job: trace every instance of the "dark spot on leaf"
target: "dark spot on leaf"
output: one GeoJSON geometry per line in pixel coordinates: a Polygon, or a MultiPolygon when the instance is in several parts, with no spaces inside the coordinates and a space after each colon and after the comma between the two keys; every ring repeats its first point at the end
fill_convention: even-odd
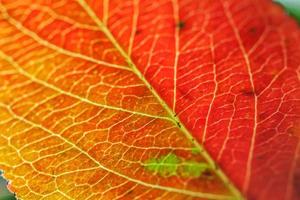
{"type": "Polygon", "coordinates": [[[180,129],[181,127],[181,126],[180,122],[177,122],[177,125],[180,129]]]}
{"type": "Polygon", "coordinates": [[[181,21],[179,21],[176,25],[177,28],[182,29],[185,27],[185,22],[181,21]]]}
{"type": "Polygon", "coordinates": [[[139,35],[142,31],[138,29],[135,31],[136,36],[137,35],[139,35]]]}
{"type": "Polygon", "coordinates": [[[213,178],[213,174],[210,170],[206,170],[202,173],[202,177],[203,176],[207,178],[213,178]]]}
{"type": "Polygon", "coordinates": [[[255,27],[251,27],[249,30],[250,35],[251,34],[253,34],[257,33],[257,28],[255,27]]]}
{"type": "Polygon", "coordinates": [[[259,155],[255,157],[255,159],[260,160],[266,159],[265,158],[265,156],[263,155],[259,155]]]}
{"type": "Polygon", "coordinates": [[[241,91],[242,95],[251,97],[254,96],[255,96],[255,92],[251,89],[249,90],[243,90],[241,91]]]}

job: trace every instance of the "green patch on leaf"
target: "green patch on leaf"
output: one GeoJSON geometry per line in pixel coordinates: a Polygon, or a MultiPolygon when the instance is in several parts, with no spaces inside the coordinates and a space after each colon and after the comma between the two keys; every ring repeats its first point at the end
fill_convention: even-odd
{"type": "Polygon", "coordinates": [[[162,156],[158,158],[151,158],[145,161],[144,165],[147,170],[164,177],[176,176],[180,176],[186,178],[196,178],[201,176],[203,172],[207,171],[210,168],[208,164],[203,162],[199,162],[192,160],[185,160],[179,157],[173,153],[169,153],[168,155],[162,156]]]}
{"type": "Polygon", "coordinates": [[[200,149],[195,147],[194,149],[193,147],[191,151],[193,155],[201,154],[199,153],[201,152],[200,149]]]}
{"type": "Polygon", "coordinates": [[[177,169],[180,162],[179,158],[174,154],[170,153],[170,154],[161,157],[157,159],[156,158],[152,158],[146,161],[145,167],[150,171],[152,171],[162,176],[169,176],[176,175],[177,169]]]}
{"type": "Polygon", "coordinates": [[[184,177],[200,177],[204,171],[208,170],[209,167],[207,163],[202,162],[190,161],[186,161],[186,163],[185,161],[180,169],[179,167],[179,170],[183,170],[179,173],[184,177]]]}

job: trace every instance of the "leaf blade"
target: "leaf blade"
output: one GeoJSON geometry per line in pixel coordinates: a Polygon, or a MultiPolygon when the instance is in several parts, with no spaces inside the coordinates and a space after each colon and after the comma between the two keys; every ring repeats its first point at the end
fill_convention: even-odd
{"type": "MultiPolygon", "coordinates": [[[[252,90],[250,82],[243,85],[241,84],[243,87],[241,88],[236,87],[237,89],[242,89],[240,91],[232,90],[229,95],[220,96],[220,89],[227,90],[226,86],[220,84],[218,78],[219,71],[223,66],[218,60],[224,58],[226,54],[225,51],[222,52],[222,48],[217,48],[218,45],[222,46],[222,43],[219,43],[219,40],[216,40],[219,36],[221,39],[220,41],[227,41],[219,35],[216,32],[207,37],[205,34],[200,34],[197,32],[203,28],[199,28],[198,25],[191,26],[188,16],[186,19],[183,13],[188,11],[188,6],[199,6],[200,10],[207,7],[213,10],[208,13],[201,14],[199,11],[200,18],[203,17],[204,21],[199,20],[198,22],[216,22],[216,25],[221,23],[216,20],[209,20],[205,18],[209,15],[219,14],[223,12],[212,12],[219,9],[221,11],[227,10],[219,8],[222,7],[222,2],[216,1],[215,3],[199,2],[180,2],[178,15],[179,14],[180,21],[184,24],[184,26],[176,26],[176,20],[173,19],[174,15],[167,16],[172,19],[172,23],[163,20],[164,16],[163,13],[165,9],[171,12],[170,8],[174,8],[174,2],[167,2],[164,4],[156,4],[163,7],[164,9],[154,11],[150,9],[162,23],[158,23],[158,28],[153,31],[154,29],[149,28],[150,32],[145,33],[145,30],[142,29],[140,21],[144,20],[142,18],[148,15],[145,14],[145,12],[149,12],[146,8],[147,2],[129,1],[129,4],[119,2],[118,7],[127,9],[134,9],[132,22],[126,21],[126,17],[120,18],[120,22],[121,25],[124,19],[126,23],[132,24],[133,27],[130,26],[124,26],[132,30],[130,32],[118,31],[123,33],[127,36],[123,38],[119,37],[123,35],[115,31],[119,29],[113,26],[116,22],[112,20],[114,16],[125,15],[126,12],[118,11],[117,14],[107,9],[114,7],[112,5],[114,5],[115,1],[108,3],[107,1],[103,7],[104,12],[102,17],[101,11],[98,11],[93,14],[92,6],[87,12],[81,12],[77,5],[73,1],[70,5],[75,8],[71,13],[67,12],[59,7],[52,7],[54,4],[46,5],[46,7],[51,7],[55,12],[50,12],[50,19],[58,17],[52,13],[59,12],[70,18],[67,19],[59,17],[63,23],[70,21],[70,19],[78,19],[80,21],[85,18],[88,21],[75,25],[75,31],[72,26],[66,29],[71,31],[68,31],[67,35],[70,35],[71,41],[74,41],[73,32],[88,35],[87,38],[96,36],[101,38],[105,47],[102,50],[98,42],[97,45],[94,46],[97,47],[90,51],[80,47],[87,47],[87,44],[82,43],[78,46],[67,42],[66,48],[67,51],[63,50],[65,52],[81,58],[76,60],[76,62],[81,62],[85,65],[87,64],[81,61],[82,58],[94,62],[98,62],[98,64],[109,65],[118,68],[117,71],[120,65],[123,71],[123,65],[128,74],[122,71],[122,76],[131,77],[127,79],[135,79],[128,85],[125,84],[125,87],[131,87],[139,88],[135,86],[138,85],[142,87],[136,92],[135,89],[130,91],[122,89],[124,85],[118,84],[116,82],[104,81],[106,83],[102,85],[102,83],[96,87],[97,89],[89,89],[89,87],[82,87],[80,85],[92,85],[96,83],[92,81],[92,79],[82,78],[80,76],[85,76],[86,73],[91,75],[92,68],[90,63],[88,65],[89,70],[83,70],[83,67],[70,67],[71,62],[64,67],[75,72],[68,75],[64,70],[59,71],[64,75],[60,75],[58,72],[54,75],[59,77],[60,82],[53,82],[52,77],[47,76],[47,74],[38,75],[43,80],[46,80],[46,82],[52,81],[52,84],[58,85],[64,89],[60,90],[60,93],[65,93],[65,91],[73,91],[69,92],[71,94],[71,97],[77,96],[77,100],[82,101],[83,97],[89,101],[90,98],[94,100],[90,101],[100,101],[99,104],[93,106],[104,105],[105,109],[110,110],[114,108],[116,112],[128,110],[129,116],[124,114],[124,119],[117,117],[120,123],[129,123],[130,120],[136,121],[136,118],[139,118],[139,120],[144,120],[145,125],[151,124],[153,121],[146,121],[145,118],[152,117],[154,121],[163,121],[166,120],[170,122],[155,122],[156,126],[164,127],[165,126],[173,130],[176,129],[177,131],[175,131],[178,138],[182,138],[178,132],[185,135],[187,139],[182,139],[190,141],[193,139],[191,133],[200,143],[203,143],[215,160],[219,160],[223,169],[224,168],[231,178],[240,188],[244,188],[243,192],[251,197],[253,194],[257,194],[256,197],[263,198],[260,195],[263,195],[261,190],[257,192],[258,187],[255,183],[265,183],[265,181],[261,181],[260,177],[257,177],[251,174],[251,170],[249,170],[253,165],[255,170],[257,170],[258,163],[261,162],[250,158],[247,162],[244,158],[249,155],[249,152],[256,152],[251,156],[256,159],[260,154],[256,154],[258,148],[255,143],[258,137],[250,131],[255,131],[251,128],[257,125],[258,128],[258,134],[261,134],[262,131],[259,119],[255,123],[255,120],[253,121],[253,118],[247,119],[247,116],[258,116],[258,114],[263,114],[263,111],[258,112],[258,109],[252,109],[257,106],[253,105],[253,99],[258,99],[256,100],[259,109],[263,106],[263,99],[258,96],[258,94],[267,94],[270,90],[268,89],[274,88],[273,85],[277,84],[276,87],[284,82],[278,82],[278,77],[286,76],[287,70],[286,70],[287,63],[290,65],[290,76],[293,80],[289,82],[295,83],[292,86],[294,88],[294,92],[288,93],[291,94],[289,98],[298,98],[297,86],[299,83],[295,77],[296,67],[293,64],[287,62],[287,52],[284,52],[284,45],[286,45],[283,41],[280,47],[283,51],[283,57],[279,54],[280,50],[274,50],[283,61],[282,70],[270,72],[267,71],[265,72],[267,75],[264,78],[256,78],[257,76],[252,79],[252,90]],[[198,44],[200,42],[200,48],[204,47],[204,50],[201,52],[208,55],[211,53],[211,57],[207,56],[208,63],[205,63],[206,60],[204,59],[203,64],[200,64],[201,68],[214,68],[214,73],[208,74],[208,80],[211,81],[211,75],[214,76],[214,84],[217,85],[214,87],[213,98],[209,104],[210,107],[208,110],[209,115],[204,117],[205,123],[198,118],[206,114],[207,105],[202,105],[201,101],[199,102],[199,97],[201,99],[201,96],[205,96],[205,92],[202,92],[196,87],[202,87],[203,85],[208,88],[208,93],[210,95],[211,89],[208,83],[207,86],[205,86],[205,80],[207,73],[204,71],[203,76],[198,76],[200,72],[202,72],[200,68],[192,68],[196,63],[193,63],[193,58],[188,56],[185,58],[185,50],[188,50],[194,53],[199,49],[195,48],[194,44],[198,44]],[[238,172],[235,172],[234,167],[235,165],[230,166],[228,157],[230,157],[228,151],[236,150],[231,148],[228,144],[231,143],[238,147],[243,144],[252,147],[252,150],[246,151],[244,147],[242,148],[241,155],[238,154],[237,155],[232,155],[234,157],[238,155],[238,162],[241,162],[241,165],[248,163],[248,167],[241,167],[238,172]],[[139,45],[143,45],[143,39],[147,35],[151,37],[154,34],[158,35],[157,40],[153,40],[152,45],[147,46],[151,47],[149,56],[148,64],[145,65],[138,59],[143,58],[143,53],[147,54],[147,47],[143,46],[142,50],[139,45]],[[247,134],[244,134],[243,139],[247,138],[246,140],[247,142],[243,142],[244,140],[234,143],[229,138],[233,134],[239,134],[232,129],[240,125],[244,130],[238,130],[247,134]],[[99,21],[103,17],[105,26],[100,22],[100,28],[104,34],[104,35],[95,30],[94,27],[95,27],[93,20],[89,20],[87,16],[92,15],[91,19],[96,19],[96,24],[99,17],[99,21]],[[194,41],[194,43],[189,41],[185,44],[181,40],[187,37],[191,27],[197,27],[195,37],[191,37],[191,41],[194,41]],[[217,104],[221,102],[222,98],[229,102],[229,105],[234,107],[223,108],[220,109],[217,104]],[[156,48],[156,45],[171,44],[170,47],[161,49],[170,49],[170,52],[167,53],[156,48]],[[223,120],[230,125],[219,125],[220,130],[216,130],[215,123],[223,120]],[[166,69],[163,68],[169,65],[173,66],[174,62],[178,64],[175,64],[177,66],[176,72],[174,71],[175,68],[166,69]],[[162,71],[157,71],[157,63],[162,62],[162,71]],[[178,48],[181,50],[176,61],[177,55],[174,54],[175,51],[172,50],[178,48]],[[238,122],[235,120],[237,117],[239,115],[245,118],[244,121],[241,120],[238,122]],[[243,174],[247,173],[248,181],[245,182],[243,181],[243,174]],[[185,86],[189,79],[194,81],[192,85],[185,86]],[[259,84],[265,86],[257,89],[257,80],[261,81],[259,84]],[[168,38],[169,33],[175,33],[175,38],[168,38]],[[161,83],[160,80],[162,77],[173,77],[166,81],[165,78],[161,83]],[[250,108],[244,106],[241,106],[237,103],[244,102],[244,105],[249,104],[250,108]],[[179,42],[177,45],[172,46],[173,39],[179,42]],[[106,94],[101,97],[101,93],[95,93],[100,90],[106,94]],[[239,110],[246,109],[245,116],[239,110]],[[139,99],[147,97],[148,99],[145,104],[145,100],[138,100],[139,99]],[[163,58],[165,58],[164,62],[157,55],[162,55],[163,58]],[[133,68],[133,74],[129,75],[130,71],[130,68],[133,68]],[[234,110],[238,110],[240,114],[236,115],[234,110]],[[160,29],[166,25],[169,27],[166,29],[160,29]],[[252,141],[248,143],[248,134],[252,141]],[[216,140],[225,140],[220,142],[211,142],[216,140]],[[203,40],[199,39],[199,36],[204,36],[203,40]],[[209,63],[209,60],[212,59],[214,64],[209,63]],[[195,73],[197,76],[193,77],[191,72],[195,73]],[[135,114],[143,114],[139,117],[135,116],[135,114]],[[114,93],[114,94],[121,93],[121,95],[109,95],[114,93]],[[185,61],[190,61],[187,65],[184,64],[185,61]],[[190,73],[189,70],[185,70],[184,67],[190,68],[190,73]],[[123,97],[129,96],[126,100],[123,100],[123,97]],[[222,136],[223,133],[227,134],[225,138],[222,136]],[[152,56],[151,51],[157,54],[152,56]],[[167,55],[170,55],[170,64],[167,55]],[[145,9],[143,10],[139,8],[145,6],[145,9]],[[98,54],[93,54],[94,49],[98,54]],[[200,95],[195,93],[195,91],[200,92],[200,95]],[[131,98],[130,96],[139,97],[139,98],[131,98]],[[221,115],[226,115],[226,116],[216,116],[221,113],[221,115]],[[106,49],[108,49],[108,52],[112,52],[112,53],[106,53],[106,49]],[[122,49],[129,49],[128,51],[129,53],[122,49]],[[273,74],[273,78],[267,77],[273,74]],[[88,92],[85,93],[85,89],[88,88],[88,92]],[[89,94],[96,94],[96,96],[91,96],[89,94]],[[79,15],[74,14],[77,13],[81,13],[79,18],[79,15]],[[222,132],[220,137],[218,131],[222,132]],[[205,46],[208,40],[208,47],[205,46]],[[143,80],[138,82],[138,78],[143,80]],[[171,108],[175,109],[175,114],[171,108]],[[126,65],[129,65],[128,71],[126,65]],[[76,84],[73,84],[72,81],[75,81],[76,84]],[[147,91],[146,94],[141,91],[147,91]],[[241,92],[243,95],[238,96],[241,92]],[[173,27],[169,25],[173,23],[173,27]],[[94,30],[85,30],[85,29],[92,29],[94,30]],[[202,128],[204,127],[204,135],[202,128]],[[197,114],[197,117],[192,116],[197,114]],[[222,149],[219,151],[215,149],[222,149]],[[177,101],[173,100],[178,98],[177,101]],[[199,107],[195,108],[195,105],[199,107]],[[207,139],[209,142],[205,142],[207,139]],[[240,186],[244,184],[244,187],[240,186]],[[249,191],[248,191],[248,185],[249,185],[249,191]],[[202,112],[201,109],[205,110],[202,112]],[[64,13],[62,11],[65,11],[66,13],[64,13]],[[112,44],[109,43],[110,40],[112,44]],[[229,117],[227,115],[229,113],[229,117]]],[[[227,48],[231,46],[244,46],[244,52],[239,54],[238,52],[236,56],[234,53],[231,55],[229,54],[229,59],[226,60],[227,64],[233,63],[234,60],[238,62],[232,68],[240,70],[240,74],[237,75],[241,77],[233,79],[238,82],[247,75],[247,70],[244,70],[245,61],[239,58],[248,53],[249,54],[248,69],[255,71],[252,66],[263,68],[264,64],[254,64],[251,62],[257,61],[253,53],[259,47],[261,48],[261,44],[266,44],[266,31],[261,32],[259,25],[265,26],[273,30],[274,24],[268,22],[265,24],[262,23],[255,27],[257,24],[254,24],[254,28],[251,28],[247,34],[243,32],[241,25],[239,20],[241,17],[236,16],[242,12],[238,11],[238,7],[244,9],[246,8],[259,10],[260,8],[253,6],[254,1],[247,1],[240,3],[238,7],[234,6],[226,1],[225,4],[228,5],[228,16],[232,16],[232,21],[231,22],[233,30],[236,28],[236,35],[240,37],[240,41],[238,39],[234,39],[230,45],[227,44],[227,48]],[[252,35],[251,37],[247,36],[248,33],[251,33],[252,35]],[[261,35],[257,33],[262,33],[261,37],[257,37],[261,35]]],[[[58,24],[58,22],[52,23],[46,20],[46,24],[48,27],[44,29],[44,24],[39,26],[32,26],[29,22],[40,19],[31,13],[29,16],[31,16],[29,21],[21,21],[24,25],[23,29],[27,26],[28,30],[32,28],[33,32],[38,32],[42,39],[51,42],[45,45],[46,48],[50,47],[49,44],[52,43],[55,44],[55,48],[63,45],[57,40],[52,40],[53,36],[44,35],[43,31],[40,32],[38,27],[42,27],[42,29],[47,30],[54,27],[53,24],[58,24]]],[[[49,118],[46,119],[50,121],[48,123],[42,122],[54,129],[54,130],[63,134],[69,127],[72,127],[71,119],[65,119],[58,115],[53,117],[53,119],[49,118]],[[66,129],[59,126],[65,126],[58,123],[57,125],[53,121],[60,119],[58,122],[65,120],[65,125],[69,125],[66,129]]],[[[260,7],[269,8],[268,12],[266,13],[271,14],[268,17],[262,17],[263,19],[274,20],[274,22],[280,24],[283,19],[282,16],[279,14],[281,11],[278,11],[267,3],[267,1],[260,3],[260,7]]],[[[200,153],[212,166],[215,166],[215,161],[206,153],[200,145],[196,143],[197,148],[200,149],[200,153]]],[[[36,73],[34,66],[24,65],[25,61],[12,54],[14,57],[8,60],[16,60],[18,62],[22,63],[27,70],[29,69],[30,73],[36,73]]],[[[47,9],[42,8],[45,5],[34,5],[33,13],[36,12],[40,13],[39,10],[42,10],[43,15],[48,13],[47,9]]],[[[215,170],[223,180],[223,184],[232,188],[231,184],[228,185],[227,179],[218,168],[215,170]]],[[[284,111],[287,115],[291,115],[291,118],[290,118],[296,127],[291,128],[291,130],[297,130],[297,117],[285,111],[284,111]]],[[[294,30],[295,32],[294,36],[288,38],[294,40],[296,44],[298,40],[296,39],[297,32],[292,24],[289,24],[286,26],[294,30]]],[[[18,18],[24,20],[13,11],[15,9],[13,5],[8,12],[12,14],[12,18],[18,18]]],[[[293,187],[291,186],[291,181],[286,185],[290,187],[289,192],[281,192],[288,197],[295,194],[291,194],[293,187]]],[[[5,104],[13,105],[21,99],[11,102],[8,101],[10,99],[4,96],[5,104]]],[[[230,29],[227,26],[226,31],[223,31],[224,36],[231,38],[230,33],[231,33],[230,29]]],[[[19,105],[15,106],[16,111],[23,113],[22,109],[28,109],[19,105]],[[18,106],[23,107],[19,109],[18,106]]],[[[76,106],[81,103],[69,97],[64,97],[69,99],[68,101],[73,102],[76,106]]],[[[268,32],[276,38],[286,34],[285,32],[278,36],[275,32],[268,32]]],[[[211,190],[212,193],[216,192],[219,188],[221,192],[227,193],[221,186],[215,190],[211,190]]],[[[192,150],[196,147],[193,143],[189,150],[195,156],[195,151],[192,150]]],[[[115,141],[123,141],[121,139],[123,137],[117,134],[115,141]]],[[[268,127],[272,123],[266,121],[268,118],[265,119],[264,126],[268,127]]],[[[216,196],[201,196],[201,193],[198,194],[198,197],[217,198],[216,196]]],[[[41,65],[39,68],[49,69],[54,67],[41,65]]],[[[39,91],[32,90],[32,94],[29,92],[29,96],[38,93],[40,97],[39,91]]],[[[177,144],[174,141],[170,143],[175,146],[168,150],[170,150],[174,148],[177,150],[177,144]]],[[[83,103],[87,103],[87,100],[81,102],[82,105],[77,107],[84,107],[88,106],[83,103]]],[[[270,62],[273,55],[271,56],[269,61],[267,61],[272,66],[272,69],[277,69],[274,67],[272,62],[270,62]]],[[[295,107],[299,104],[289,101],[290,105],[295,107]]],[[[280,173],[283,174],[286,173],[287,168],[281,169],[280,173]]],[[[289,143],[292,152],[292,148],[295,147],[296,143],[289,143]]],[[[228,20],[221,18],[226,26],[228,24],[228,20]]],[[[26,113],[24,114],[26,117],[33,117],[33,120],[38,120],[33,116],[28,116],[26,113]]],[[[99,9],[99,2],[94,5],[98,5],[95,7],[93,9],[99,9]]],[[[42,106],[47,103],[47,99],[45,101],[41,101],[42,106]]],[[[22,99],[25,103],[29,103],[30,98],[27,100],[22,99]]],[[[297,49],[290,51],[296,55],[297,49]]],[[[173,194],[163,194],[171,198],[173,194]]],[[[130,190],[127,191],[129,194],[137,190],[130,190]]],[[[204,99],[205,104],[211,97],[204,99]]],[[[103,75],[108,72],[100,72],[99,75],[103,75]]],[[[51,90],[50,95],[57,96],[51,90]]],[[[297,160],[297,154],[295,150],[295,156],[294,160],[297,160]]],[[[112,160],[116,160],[119,158],[112,156],[112,160]]],[[[88,8],[84,1],[80,1],[85,4],[83,7],[88,8]]],[[[88,127],[87,124],[81,126],[81,128],[88,127]]],[[[201,184],[200,190],[206,187],[201,184]]],[[[48,106],[53,106],[54,102],[51,102],[48,106]]],[[[106,146],[102,149],[109,148],[107,143],[106,146]]],[[[130,125],[131,128],[134,128],[136,125],[130,125]]],[[[164,141],[162,139],[156,140],[160,142],[164,141]]],[[[55,63],[53,58],[50,63],[55,63]]],[[[80,112],[77,111],[71,111],[79,114],[80,112]]],[[[24,2],[26,8],[28,2],[24,2]]],[[[92,2],[86,2],[93,6],[92,2]]],[[[189,194],[197,196],[193,192],[189,194]]],[[[232,192],[239,196],[238,192],[232,192]]],[[[223,196],[219,196],[220,198],[228,198],[223,196]]],[[[285,160],[284,162],[287,163],[291,161],[285,160]]],[[[59,26],[57,30],[62,31],[59,26]]],[[[170,131],[166,134],[172,135],[170,131]]],[[[214,183],[218,185],[222,185],[221,183],[214,183]]],[[[116,124],[120,124],[117,121],[114,121],[116,124]]],[[[288,135],[285,135],[285,138],[289,138],[288,135]]],[[[266,166],[263,166],[265,169],[269,169],[266,166]]],[[[191,12],[193,16],[196,12],[191,12]]],[[[291,46],[286,49],[291,50],[291,46]]],[[[27,112],[32,113],[32,109],[27,112]]],[[[107,110],[98,112],[108,112],[107,110]]],[[[269,176],[268,172],[263,172],[269,176]]],[[[192,8],[198,11],[198,8],[192,8]]],[[[120,79],[120,76],[114,79],[120,79]]],[[[101,79],[95,79],[101,82],[101,79]]],[[[269,99],[269,97],[264,97],[265,99],[269,99]]],[[[68,113],[62,113],[67,116],[68,113]]],[[[295,171],[290,173],[294,175],[295,171]]],[[[281,178],[277,180],[283,180],[284,178],[281,178]]],[[[273,195],[278,197],[277,193],[273,195]]],[[[177,187],[176,185],[169,188],[177,187]]],[[[193,190],[198,191],[194,187],[193,190]]],[[[250,11],[245,12],[245,14],[250,12],[250,11]]],[[[7,15],[4,21],[7,20],[7,15]]],[[[153,27],[153,24],[148,27],[153,27]]],[[[38,123],[43,123],[39,120],[38,123]]],[[[285,126],[288,123],[284,122],[285,126]]],[[[111,73],[113,77],[115,74],[111,73]]],[[[168,185],[169,183],[162,183],[168,185]]],[[[124,188],[120,186],[119,189],[124,188]]],[[[74,193],[70,195],[73,197],[74,193]]],[[[75,62],[72,62],[72,66],[75,62]]],[[[121,81],[124,84],[124,80],[121,81]]],[[[46,115],[48,117],[52,115],[46,115]]],[[[108,117],[104,115],[104,118],[108,117]]],[[[286,134],[286,132],[280,131],[286,134]]],[[[142,140],[144,143],[146,140],[142,140]]],[[[125,171],[123,173],[129,173],[125,171]]],[[[272,118],[272,115],[269,115],[272,118]]]]}

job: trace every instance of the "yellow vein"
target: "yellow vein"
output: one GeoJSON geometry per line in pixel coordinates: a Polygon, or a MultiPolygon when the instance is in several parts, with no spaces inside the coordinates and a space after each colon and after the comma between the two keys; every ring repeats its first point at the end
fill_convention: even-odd
{"type": "Polygon", "coordinates": [[[142,74],[135,65],[131,59],[118,43],[114,37],[108,29],[103,24],[99,19],[92,9],[88,6],[84,0],[77,0],[78,2],[88,14],[95,22],[106,36],[113,44],[120,53],[126,60],[136,74],[144,83],[149,89],[152,93],[166,110],[169,114],[174,123],[178,124],[180,126],[178,126],[189,140],[192,141],[195,146],[200,150],[201,154],[214,169],[216,174],[217,174],[237,199],[244,199],[240,192],[231,182],[227,177],[220,169],[220,168],[216,166],[216,164],[205,149],[196,141],[194,139],[192,135],[180,121],[177,115],[169,107],[166,103],[158,94],[152,87],[150,83],[146,80],[142,74]]]}
{"type": "MultiPolygon", "coordinates": [[[[257,130],[257,104],[258,98],[256,94],[254,94],[254,112],[253,116],[254,120],[253,125],[253,132],[251,137],[249,153],[247,162],[245,179],[244,181],[243,190],[245,193],[248,189],[251,177],[252,169],[252,164],[254,149],[257,130]]],[[[229,11],[228,5],[227,3],[223,5],[224,7],[225,14],[232,29],[234,33],[234,35],[238,43],[247,67],[247,73],[248,73],[252,91],[255,92],[255,88],[251,66],[249,58],[247,53],[244,47],[242,40],[238,31],[236,27],[237,27],[230,12],[229,11]]]]}
{"type": "Polygon", "coordinates": [[[139,0],[133,0],[133,11],[132,24],[132,28],[130,38],[128,50],[128,55],[130,56],[132,51],[134,40],[137,29],[137,24],[139,12],[139,6],[138,8],[139,2],[139,0]]]}
{"type": "Polygon", "coordinates": [[[109,0],[103,0],[103,21],[106,26],[108,20],[109,14],[109,0]]]}
{"type": "Polygon", "coordinates": [[[0,50],[0,57],[7,61],[8,62],[17,69],[19,73],[25,76],[34,82],[35,82],[47,88],[49,88],[61,94],[65,94],[66,95],[74,98],[82,102],[84,102],[90,104],[94,106],[101,107],[108,109],[124,112],[129,113],[136,115],[139,115],[152,118],[158,119],[162,119],[172,121],[169,117],[165,117],[153,115],[145,113],[134,111],[117,107],[98,103],[82,97],[74,94],[70,92],[63,90],[56,86],[48,83],[35,77],[27,72],[17,63],[9,56],[0,50]]]}
{"type": "Polygon", "coordinates": [[[188,195],[190,196],[203,198],[214,199],[218,199],[222,200],[233,199],[229,196],[221,195],[217,195],[208,193],[192,192],[194,191],[183,190],[175,188],[163,186],[158,185],[145,182],[135,179],[134,179],[123,174],[110,169],[104,166],[87,152],[61,135],[50,130],[41,125],[29,120],[22,117],[13,112],[13,110],[6,105],[1,103],[0,104],[0,105],[7,109],[10,114],[15,118],[30,125],[34,127],[36,127],[52,135],[57,137],[84,155],[92,161],[101,169],[116,175],[125,179],[144,186],[161,190],[165,190],[166,191],[171,192],[188,195]]]}
{"type": "MultiPolygon", "coordinates": [[[[202,139],[202,143],[204,144],[206,139],[207,131],[208,126],[209,118],[211,115],[212,108],[213,104],[215,101],[217,95],[218,85],[216,68],[215,59],[215,49],[213,37],[214,36],[210,36],[210,45],[211,53],[213,61],[213,73],[214,87],[213,96],[211,102],[210,102],[206,117],[203,132],[202,139]]],[[[224,145],[224,143],[223,143],[221,151],[223,149],[224,145]]]]}
{"type": "Polygon", "coordinates": [[[70,56],[70,57],[79,58],[90,62],[108,67],[114,68],[122,70],[133,71],[128,67],[122,66],[110,63],[84,55],[61,48],[53,44],[42,38],[32,31],[23,26],[22,24],[10,16],[9,15],[6,10],[0,2],[0,9],[2,13],[8,22],[19,30],[23,33],[31,38],[40,44],[60,53],[70,56]]]}
{"type": "MultiPolygon", "coordinates": [[[[51,9],[47,6],[40,5],[36,4],[31,4],[29,9],[29,13],[27,12],[25,16],[29,15],[33,10],[39,10],[44,12],[50,15],[53,18],[49,18],[48,20],[52,20],[57,19],[65,22],[72,25],[76,26],[76,27],[85,29],[90,30],[98,30],[98,27],[87,24],[79,23],[81,22],[76,21],[73,19],[69,17],[63,16],[51,9]]],[[[39,24],[38,28],[39,27],[42,27],[44,22],[48,22],[47,21],[43,21],[43,23],[39,24]]]]}
{"type": "Polygon", "coordinates": [[[179,28],[181,21],[180,23],[179,14],[179,9],[177,0],[173,0],[172,2],[173,6],[173,12],[175,24],[177,24],[175,27],[175,33],[174,37],[175,41],[175,52],[174,65],[173,74],[174,72],[173,83],[173,107],[172,105],[173,112],[176,112],[176,107],[177,89],[177,72],[179,53],[179,36],[180,26],[179,28]]]}

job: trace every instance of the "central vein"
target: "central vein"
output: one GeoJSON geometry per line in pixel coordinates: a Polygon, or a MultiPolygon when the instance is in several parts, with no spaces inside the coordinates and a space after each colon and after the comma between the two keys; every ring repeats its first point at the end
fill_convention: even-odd
{"type": "Polygon", "coordinates": [[[192,135],[187,129],[180,121],[176,114],[166,103],[159,95],[154,89],[148,81],[147,81],[126,52],[123,49],[119,44],[107,27],[103,24],[95,13],[84,0],[77,0],[78,2],[87,13],[94,21],[96,24],[124,58],[133,71],[143,82],[156,98],[159,102],[166,110],[169,114],[170,118],[173,122],[173,123],[177,125],[185,135],[199,150],[201,154],[206,160],[211,167],[224,183],[232,193],[237,199],[243,199],[241,193],[235,187],[227,177],[221,170],[210,156],[206,150],[194,139],[192,135]]]}

